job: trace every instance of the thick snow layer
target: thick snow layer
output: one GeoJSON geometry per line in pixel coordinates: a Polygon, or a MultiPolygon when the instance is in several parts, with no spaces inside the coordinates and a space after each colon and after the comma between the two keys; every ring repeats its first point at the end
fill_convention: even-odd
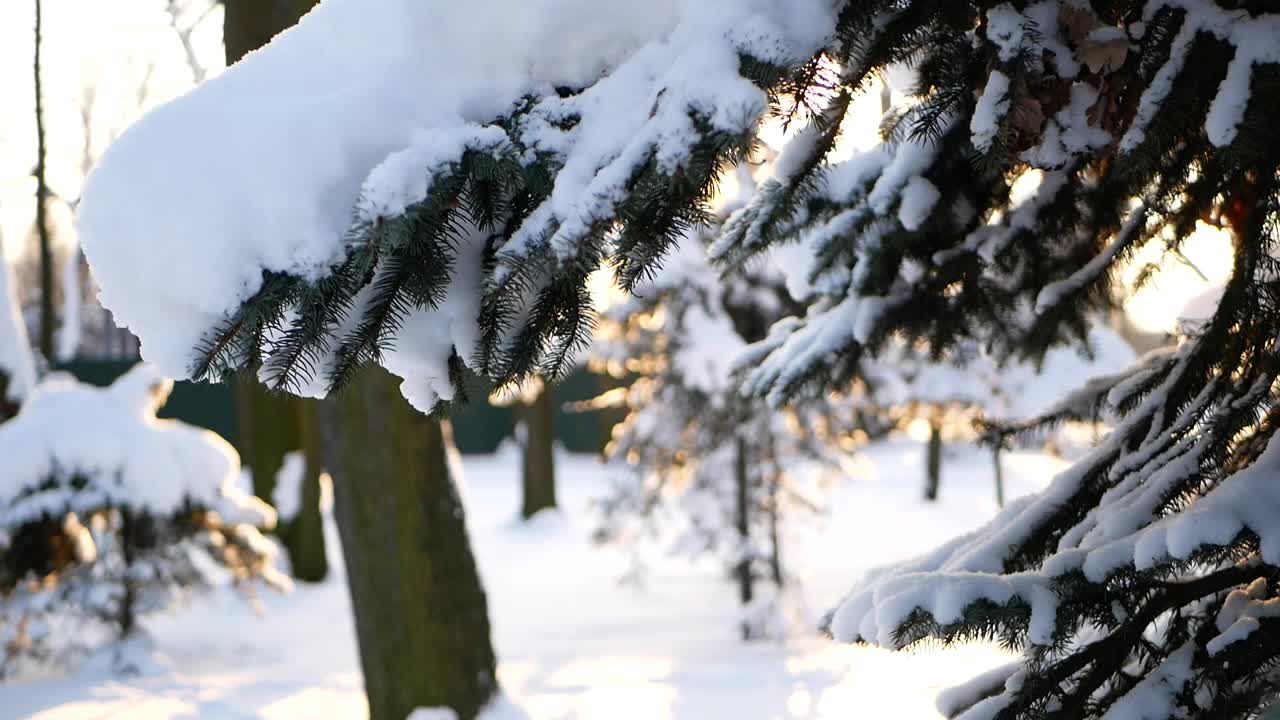
{"type": "Polygon", "coordinates": [[[85,385],[66,377],[51,377],[40,384],[14,419],[0,426],[0,457],[5,458],[0,483],[0,527],[10,527],[47,512],[56,515],[121,505],[161,513],[176,511],[188,500],[220,513],[227,522],[269,527],[275,524],[275,513],[270,507],[236,488],[240,460],[233,447],[214,433],[172,420],[159,420],[154,415],[167,398],[173,383],[150,366],[140,364],[106,389],[85,385]],[[86,482],[80,490],[69,487],[75,477],[86,482]]]}
{"type": "MultiPolygon", "coordinates": [[[[631,171],[651,154],[668,170],[682,163],[693,133],[688,111],[699,111],[720,129],[740,131],[756,124],[767,105],[762,92],[738,74],[739,52],[781,62],[805,57],[823,42],[833,10],[825,0],[659,0],[638,4],[629,0],[325,0],[296,26],[205,85],[147,115],[111,146],[87,182],[80,208],[81,235],[106,307],[141,338],[143,355],[171,377],[186,377],[201,337],[260,287],[264,270],[316,279],[344,255],[346,233],[355,217],[394,213],[424,194],[433,171],[458,158],[464,148],[491,148],[510,141],[492,123],[530,94],[548,98],[519,131],[524,146],[560,155],[564,164],[550,200],[536,210],[502,251],[517,257],[548,231],[551,247],[569,254],[580,232],[611,209],[631,171]],[[565,100],[553,91],[559,86],[590,88],[565,100]],[[572,114],[579,120],[568,130],[550,120],[572,114]]],[[[473,337],[478,275],[454,280],[459,289],[441,311],[445,320],[413,318],[386,366],[406,379],[406,394],[420,407],[447,392],[439,370],[452,341],[465,357],[473,337]]]]}
{"type": "MultiPolygon", "coordinates": [[[[710,718],[880,719],[939,720],[934,704],[937,692],[1014,658],[987,645],[896,654],[872,648],[839,645],[813,634],[778,643],[741,644],[731,620],[737,600],[717,561],[695,565],[658,555],[644,588],[619,584],[628,558],[591,544],[591,501],[602,492],[601,466],[588,457],[557,456],[560,509],[528,524],[517,521],[519,456],[515,448],[492,456],[466,456],[463,495],[469,527],[489,600],[501,681],[507,700],[533,720],[706,720],[710,718]]],[[[193,599],[188,607],[144,620],[167,664],[158,675],[121,678],[91,671],[0,687],[0,717],[63,720],[85,717],[120,720],[198,717],[213,720],[287,720],[311,718],[357,720],[365,715],[346,581],[340,569],[321,585],[300,584],[291,595],[264,594],[265,613],[254,613],[231,589],[193,599]]],[[[830,606],[845,588],[850,575],[884,559],[916,553],[991,516],[995,509],[987,452],[958,446],[949,449],[947,482],[939,503],[921,503],[918,497],[923,458],[917,444],[897,441],[870,447],[860,472],[833,495],[833,522],[809,528],[814,535],[796,548],[792,570],[804,577],[803,591],[814,612],[830,606]]],[[[1007,465],[1010,492],[1028,492],[1060,462],[1045,456],[1011,453],[1007,465]]],[[[335,554],[341,543],[331,523],[327,545],[335,554]]],[[[520,720],[494,707],[492,720],[520,720]]]]}
{"type": "Polygon", "coordinates": [[[3,243],[0,243],[0,372],[8,379],[4,399],[17,404],[25,399],[36,383],[36,373],[34,360],[26,328],[17,300],[16,289],[11,286],[10,268],[4,256],[3,243]]]}

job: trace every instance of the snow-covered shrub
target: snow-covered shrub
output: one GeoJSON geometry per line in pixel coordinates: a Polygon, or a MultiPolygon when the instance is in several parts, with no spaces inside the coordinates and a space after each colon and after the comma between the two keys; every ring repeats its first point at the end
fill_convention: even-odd
{"type": "Polygon", "coordinates": [[[289,582],[272,567],[276,546],[258,532],[275,524],[275,510],[236,487],[240,461],[233,448],[216,434],[172,420],[156,419],[156,412],[171,392],[172,382],[141,364],[104,390],[55,375],[38,385],[16,417],[0,426],[0,456],[5,462],[0,480],[0,677],[33,662],[62,663],[106,640],[134,635],[140,617],[170,606],[187,589],[225,582],[261,579],[282,587],[289,582]]]}

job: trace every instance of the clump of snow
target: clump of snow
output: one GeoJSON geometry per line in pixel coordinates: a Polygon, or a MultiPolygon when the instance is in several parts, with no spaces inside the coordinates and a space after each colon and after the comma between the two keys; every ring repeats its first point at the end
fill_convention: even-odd
{"type": "Polygon", "coordinates": [[[987,84],[976,106],[970,124],[972,142],[975,148],[983,152],[989,150],[1000,128],[1001,122],[1008,112],[1011,103],[1010,92],[1010,81],[1007,75],[998,70],[992,70],[988,78],[987,84]]]}
{"type": "MultiPolygon", "coordinates": [[[[516,141],[528,149],[556,154],[563,163],[550,199],[535,210],[502,250],[515,259],[546,240],[563,258],[594,221],[609,214],[633,170],[653,156],[668,171],[683,164],[695,134],[688,114],[698,112],[716,129],[738,132],[754,128],[768,105],[763,92],[738,74],[740,53],[783,63],[807,57],[824,42],[833,10],[825,0],[751,0],[744,2],[659,0],[641,5],[625,0],[482,0],[461,4],[442,0],[326,0],[290,30],[221,75],[143,118],[108,150],[86,184],[79,215],[83,246],[101,288],[101,301],[141,339],[143,356],[171,377],[186,377],[201,338],[259,288],[265,271],[318,280],[344,257],[351,220],[397,212],[426,192],[433,173],[470,149],[494,149],[516,141]],[[512,135],[492,124],[530,94],[544,98],[512,135]],[[556,96],[555,87],[587,88],[569,99],[556,96]]],[[[420,408],[449,393],[443,370],[453,346],[468,359],[474,337],[479,253],[463,248],[450,299],[421,315],[443,314],[444,320],[411,317],[385,367],[406,379],[406,395],[420,408]]]]}
{"type": "Polygon", "coordinates": [[[1006,2],[991,8],[987,13],[987,38],[999,48],[999,56],[1002,61],[1009,62],[1013,60],[1024,45],[1024,39],[1027,34],[1028,19],[1016,10],[1010,3],[1006,2]]]}
{"type": "Polygon", "coordinates": [[[273,504],[280,519],[288,521],[297,516],[301,507],[302,486],[306,469],[305,454],[301,451],[294,451],[286,454],[275,476],[275,483],[272,495],[273,504]]]}
{"type": "Polygon", "coordinates": [[[155,414],[172,390],[172,381],[148,365],[138,365],[106,389],[89,386],[65,377],[53,377],[40,384],[14,419],[0,426],[0,457],[4,457],[5,471],[0,477],[0,497],[7,501],[0,509],[0,526],[11,527],[46,514],[84,513],[107,506],[121,505],[159,513],[172,513],[189,501],[218,512],[227,522],[269,527],[276,523],[272,507],[238,490],[239,457],[233,448],[217,434],[173,420],[156,419],[155,414]]]}
{"type": "Polygon", "coordinates": [[[903,189],[897,216],[905,229],[912,231],[920,229],[931,214],[941,195],[940,191],[928,180],[920,176],[913,176],[903,189]]]}
{"type": "Polygon", "coordinates": [[[1230,645],[1246,639],[1260,627],[1260,618],[1280,617],[1280,600],[1266,600],[1269,590],[1265,578],[1259,578],[1245,588],[1233,590],[1228,596],[1216,619],[1216,626],[1221,633],[1209,641],[1205,646],[1210,655],[1216,654],[1230,645]]]}
{"type": "Polygon", "coordinates": [[[948,718],[953,717],[982,700],[1004,688],[1007,681],[1021,669],[1022,661],[997,666],[986,672],[978,674],[966,682],[940,692],[935,703],[939,713],[948,718]]]}

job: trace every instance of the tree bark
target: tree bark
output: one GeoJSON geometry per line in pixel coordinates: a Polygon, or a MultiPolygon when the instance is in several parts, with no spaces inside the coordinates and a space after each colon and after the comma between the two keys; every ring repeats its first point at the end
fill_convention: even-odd
{"type": "Polygon", "coordinates": [[[397,381],[381,370],[371,370],[355,387],[321,404],[319,424],[326,462],[334,481],[336,517],[344,551],[371,720],[402,720],[417,707],[451,707],[462,720],[474,719],[496,690],[495,659],[491,643],[486,598],[469,543],[462,506],[450,473],[440,424],[417,413],[400,395],[397,381]]]}
{"type": "Polygon", "coordinates": [[[926,452],[926,482],[924,496],[927,501],[936,501],[939,495],[943,447],[940,418],[935,415],[930,418],[930,432],[926,452]]]}
{"type": "Polygon", "coordinates": [[[39,247],[40,291],[40,306],[38,348],[46,363],[54,361],[54,303],[52,237],[48,214],[49,192],[46,169],[47,149],[43,107],[43,90],[41,73],[42,57],[42,0],[35,0],[35,23],[33,68],[35,101],[35,120],[37,136],[37,153],[35,170],[36,190],[36,213],[35,226],[39,247]]]}
{"type": "Polygon", "coordinates": [[[521,518],[527,519],[544,509],[557,507],[556,496],[553,445],[555,436],[554,417],[555,412],[552,387],[546,386],[532,402],[519,404],[518,410],[525,432],[523,452],[522,494],[521,518]]]}
{"type": "Polygon", "coordinates": [[[277,475],[287,454],[302,447],[300,420],[299,399],[292,396],[272,393],[252,376],[237,380],[236,395],[240,449],[243,463],[252,469],[254,494],[270,502],[273,498],[277,475]]]}
{"type": "Polygon", "coordinates": [[[299,438],[305,463],[300,489],[299,512],[283,526],[280,533],[289,554],[293,575],[296,579],[308,582],[320,582],[327,576],[328,568],[322,516],[320,505],[321,493],[320,477],[323,472],[322,441],[317,417],[318,401],[299,398],[295,403],[298,418],[299,438]]]}

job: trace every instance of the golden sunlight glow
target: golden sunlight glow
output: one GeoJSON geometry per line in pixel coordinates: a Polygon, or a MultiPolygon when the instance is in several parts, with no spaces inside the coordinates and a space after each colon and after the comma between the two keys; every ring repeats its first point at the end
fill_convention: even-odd
{"type": "Polygon", "coordinates": [[[1167,252],[1162,242],[1149,243],[1122,271],[1122,281],[1130,288],[1145,266],[1155,263],[1159,270],[1142,288],[1132,292],[1124,303],[1125,311],[1140,329],[1157,333],[1173,332],[1184,307],[1193,299],[1212,288],[1222,285],[1230,275],[1233,259],[1232,241],[1229,232],[1199,222],[1197,229],[1182,246],[1180,254],[1167,252]]]}

